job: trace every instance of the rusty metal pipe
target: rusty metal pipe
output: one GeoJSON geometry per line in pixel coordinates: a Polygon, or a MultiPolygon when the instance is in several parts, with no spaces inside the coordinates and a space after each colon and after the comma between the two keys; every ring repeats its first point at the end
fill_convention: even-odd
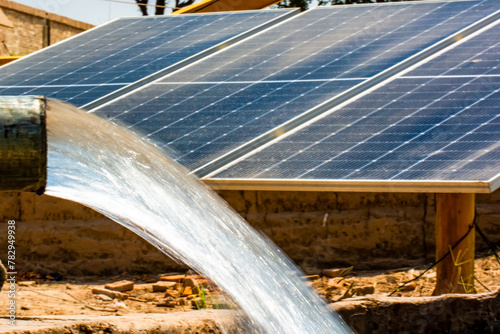
{"type": "Polygon", "coordinates": [[[47,175],[47,142],[45,117],[46,103],[44,98],[31,96],[0,96],[0,191],[22,192],[27,191],[42,194],[45,190],[47,175]]]}

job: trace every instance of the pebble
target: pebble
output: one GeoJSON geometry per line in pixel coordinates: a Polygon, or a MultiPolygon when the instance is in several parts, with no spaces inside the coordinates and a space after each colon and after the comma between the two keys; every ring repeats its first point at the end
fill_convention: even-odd
{"type": "Polygon", "coordinates": [[[153,292],[165,292],[169,289],[175,288],[176,284],[175,282],[165,281],[160,281],[152,285],[153,292]]]}
{"type": "Polygon", "coordinates": [[[199,289],[200,289],[202,285],[203,284],[196,279],[192,278],[186,278],[183,283],[184,287],[188,287],[191,288],[193,294],[199,294],[199,289]]]}
{"type": "Polygon", "coordinates": [[[161,276],[159,277],[159,281],[169,281],[174,282],[181,283],[184,281],[185,275],[169,275],[167,276],[161,276]]]}
{"type": "Polygon", "coordinates": [[[386,276],[386,281],[391,284],[394,284],[398,282],[398,279],[394,276],[386,276]]]}
{"type": "Polygon", "coordinates": [[[373,286],[361,286],[363,287],[359,287],[353,288],[353,292],[358,296],[363,296],[367,295],[374,294],[375,290],[375,287],[373,286]]]}
{"type": "Polygon", "coordinates": [[[193,289],[190,287],[185,287],[182,293],[182,296],[185,297],[189,296],[193,294],[193,289]]]}
{"type": "Polygon", "coordinates": [[[343,268],[329,269],[325,269],[321,271],[321,273],[322,275],[330,278],[341,277],[345,276],[351,272],[353,268],[354,267],[349,267],[347,268],[343,268]]]}
{"type": "Polygon", "coordinates": [[[177,306],[177,301],[172,297],[166,297],[158,302],[157,306],[160,307],[173,307],[177,306]]]}
{"type": "Polygon", "coordinates": [[[97,297],[97,298],[103,301],[111,301],[114,299],[106,295],[102,294],[99,294],[95,296],[97,297]]]}
{"type": "Polygon", "coordinates": [[[114,299],[118,299],[123,300],[128,299],[128,295],[123,293],[110,290],[106,289],[93,288],[92,291],[93,294],[97,294],[98,295],[102,294],[110,297],[114,299]]]}
{"type": "Polygon", "coordinates": [[[179,293],[178,292],[170,291],[166,291],[164,295],[164,297],[172,297],[176,298],[179,297],[179,293]]]}
{"type": "Polygon", "coordinates": [[[179,272],[169,272],[171,273],[166,273],[160,274],[158,275],[158,279],[159,281],[161,277],[176,276],[180,275],[185,276],[183,273],[179,272]]]}
{"type": "Polygon", "coordinates": [[[108,284],[105,285],[105,288],[109,290],[121,292],[130,291],[134,289],[134,282],[125,280],[121,281],[120,281],[108,284]]]}

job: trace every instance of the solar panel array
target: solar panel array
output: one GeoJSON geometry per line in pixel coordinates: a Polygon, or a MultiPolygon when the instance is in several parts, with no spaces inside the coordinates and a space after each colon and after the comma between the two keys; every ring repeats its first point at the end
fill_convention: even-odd
{"type": "Polygon", "coordinates": [[[462,191],[492,191],[500,186],[500,134],[499,127],[500,51],[498,46],[500,2],[495,0],[465,0],[461,1],[410,2],[369,5],[320,7],[298,15],[292,11],[258,11],[120,19],[0,68],[0,95],[45,95],[90,108],[100,116],[128,125],[177,154],[176,158],[195,174],[220,187],[245,186],[273,189],[279,184],[285,189],[302,189],[303,184],[313,185],[312,189],[348,190],[371,183],[370,191],[429,191],[428,185],[445,183],[444,191],[450,191],[449,183],[462,191]],[[392,186],[409,183],[421,185],[404,188],[392,186]]]}
{"type": "Polygon", "coordinates": [[[262,25],[288,17],[291,12],[286,10],[254,11],[225,13],[176,15],[149,17],[127,18],[116,20],[31,55],[6,66],[0,67],[0,95],[41,95],[66,101],[78,106],[82,106],[139,80],[154,74],[211,48],[218,50],[239,36],[258,29],[262,25]]]}
{"type": "Polygon", "coordinates": [[[385,5],[323,7],[308,11],[223,51],[174,73],[96,110],[99,115],[126,123],[179,153],[179,161],[198,174],[208,165],[222,166],[234,158],[224,159],[226,155],[241,150],[241,146],[248,145],[253,149],[263,144],[261,137],[267,135],[273,138],[283,132],[278,127],[312,111],[319,106],[355,87],[364,84],[381,73],[500,9],[500,4],[489,1],[456,1],[454,2],[408,3],[385,5]]]}
{"type": "Polygon", "coordinates": [[[459,181],[489,181],[498,177],[500,164],[500,47],[500,23],[493,27],[368,94],[329,114],[220,172],[213,178],[276,179],[381,180],[385,181],[420,180],[459,181]]]}

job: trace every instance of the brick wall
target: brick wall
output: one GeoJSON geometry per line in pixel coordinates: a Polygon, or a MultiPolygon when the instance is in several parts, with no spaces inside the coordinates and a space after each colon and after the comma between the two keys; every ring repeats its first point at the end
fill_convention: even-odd
{"type": "MultiPolygon", "coordinates": [[[[267,235],[306,272],[312,272],[325,267],[354,265],[357,269],[368,268],[396,268],[433,262],[435,249],[434,225],[435,221],[435,194],[297,192],[221,191],[220,195],[251,224],[267,235]]],[[[15,219],[17,223],[16,256],[19,270],[32,270],[50,273],[56,271],[64,274],[83,275],[117,274],[121,272],[148,272],[155,273],[184,268],[122,226],[79,204],[47,196],[38,196],[30,193],[16,194],[0,193],[0,231],[7,231],[7,220],[15,219]]],[[[492,194],[477,195],[476,204],[479,224],[484,232],[496,243],[500,242],[500,190],[492,194]]],[[[0,249],[6,249],[6,233],[0,233],[0,249]]],[[[477,249],[485,249],[485,245],[477,235],[477,249]]],[[[6,252],[0,252],[0,259],[4,261],[6,252]]]]}
{"type": "MultiPolygon", "coordinates": [[[[320,192],[223,191],[219,194],[249,222],[267,235],[306,272],[314,272],[322,268],[353,265],[358,268],[396,268],[423,264],[433,262],[435,255],[435,194],[397,193],[356,193],[342,192],[336,193],[320,192]]],[[[500,189],[491,194],[477,194],[476,199],[477,221],[482,230],[495,243],[500,243],[500,189]]],[[[478,250],[486,249],[486,245],[476,233],[476,245],[478,250]]]]}
{"type": "MultiPolygon", "coordinates": [[[[0,0],[0,8],[8,19],[12,24],[13,28],[4,27],[0,26],[0,35],[3,35],[4,42],[10,55],[26,55],[42,48],[48,44],[53,44],[84,31],[93,27],[92,25],[47,12],[6,0],[0,0]],[[49,40],[46,39],[50,36],[49,40]]],[[[4,48],[0,48],[1,56],[9,55],[4,48]]]]}

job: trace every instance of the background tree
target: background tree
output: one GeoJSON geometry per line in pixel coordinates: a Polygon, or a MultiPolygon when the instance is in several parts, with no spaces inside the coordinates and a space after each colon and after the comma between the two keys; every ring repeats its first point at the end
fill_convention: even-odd
{"type": "Polygon", "coordinates": [[[286,1],[282,1],[275,6],[278,8],[300,8],[301,10],[302,11],[307,10],[312,0],[284,0],[286,1]]]}
{"type": "MultiPolygon", "coordinates": [[[[341,5],[345,4],[366,3],[394,2],[409,1],[413,0],[318,0],[317,2],[318,6],[341,5]]],[[[311,4],[312,0],[286,0],[278,3],[274,8],[301,8],[302,11],[309,9],[309,4],[311,4]]]]}
{"type": "Polygon", "coordinates": [[[175,0],[175,9],[172,11],[175,11],[181,8],[185,7],[194,3],[196,1],[194,0],[175,0]]]}

